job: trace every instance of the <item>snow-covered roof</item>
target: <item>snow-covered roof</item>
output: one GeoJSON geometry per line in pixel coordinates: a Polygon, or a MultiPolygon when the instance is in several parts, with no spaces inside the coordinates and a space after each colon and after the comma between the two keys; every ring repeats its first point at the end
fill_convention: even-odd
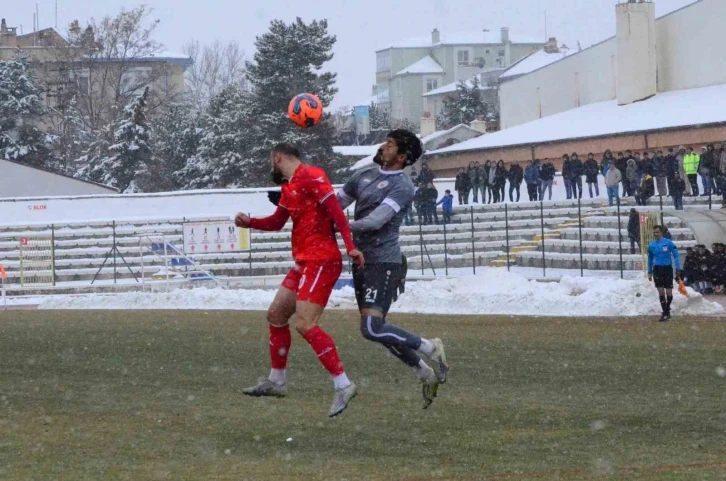
{"type": "Polygon", "coordinates": [[[395,75],[414,74],[426,74],[443,73],[444,71],[442,67],[430,56],[426,56],[420,60],[410,65],[397,73],[395,75]]]}
{"type": "Polygon", "coordinates": [[[451,134],[457,130],[461,129],[465,129],[477,134],[477,136],[483,134],[476,130],[465,124],[459,124],[447,130],[437,131],[420,139],[424,147],[429,143],[439,138],[444,137],[451,134]]]}
{"type": "MultiPolygon", "coordinates": [[[[414,37],[397,41],[378,51],[394,48],[427,48],[435,46],[448,45],[453,45],[502,44],[501,31],[479,31],[457,32],[449,34],[440,33],[440,42],[433,45],[431,35],[418,37],[414,37]]],[[[536,44],[541,45],[545,43],[543,39],[539,38],[516,34],[510,32],[509,37],[510,43],[515,44],[536,44]]]]}
{"type": "Polygon", "coordinates": [[[366,145],[362,146],[334,146],[333,151],[338,154],[345,156],[358,157],[368,156],[371,155],[375,155],[380,145],[366,145]]]}
{"type": "MultiPolygon", "coordinates": [[[[423,97],[432,96],[450,93],[455,92],[460,81],[457,81],[443,86],[437,89],[432,90],[424,94],[423,93],[423,97]]],[[[495,89],[496,87],[485,85],[480,79],[480,90],[484,90],[495,89]]],[[[466,80],[466,84],[468,88],[473,88],[473,81],[476,76],[470,79],[466,80]]]]}
{"type": "Polygon", "coordinates": [[[500,78],[503,79],[511,78],[527,74],[563,59],[577,52],[579,50],[563,48],[558,53],[548,53],[543,50],[534,53],[522,59],[510,67],[500,78]]]}
{"type": "Polygon", "coordinates": [[[533,121],[428,153],[426,155],[447,154],[475,150],[491,149],[510,146],[535,144],[572,139],[586,138],[709,124],[726,123],[726,84],[716,86],[668,92],[657,95],[647,100],[619,107],[616,100],[595,103],[533,121]]]}

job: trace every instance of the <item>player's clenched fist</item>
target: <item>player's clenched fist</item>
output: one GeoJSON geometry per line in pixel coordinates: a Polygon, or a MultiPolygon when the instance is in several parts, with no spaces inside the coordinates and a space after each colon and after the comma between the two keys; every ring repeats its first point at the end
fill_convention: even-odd
{"type": "Polygon", "coordinates": [[[360,250],[355,249],[351,251],[348,254],[354,264],[360,268],[364,267],[365,263],[365,259],[363,254],[360,250]]]}
{"type": "Polygon", "coordinates": [[[247,215],[243,213],[238,213],[236,217],[235,218],[235,225],[240,228],[249,228],[250,226],[250,217],[247,215]]]}

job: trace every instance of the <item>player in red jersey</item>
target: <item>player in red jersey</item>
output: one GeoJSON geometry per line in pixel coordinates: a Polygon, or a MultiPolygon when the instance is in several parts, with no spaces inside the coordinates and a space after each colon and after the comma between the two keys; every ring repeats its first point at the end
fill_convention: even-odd
{"type": "Polygon", "coordinates": [[[297,149],[287,144],[278,144],[271,153],[271,165],[273,180],[282,186],[282,196],[274,215],[264,218],[251,218],[242,212],[236,216],[235,223],[239,227],[268,231],[280,231],[290,217],[293,221],[292,238],[292,251],[295,265],[284,280],[267,313],[270,335],[271,372],[267,378],[261,378],[256,386],[242,390],[245,395],[283,397],[287,394],[286,367],[291,341],[291,335],[288,320],[296,314],[296,331],[310,344],[320,361],[333,378],[335,394],[329,413],[331,417],[341,414],[356,393],[356,387],[346,375],[332,338],[317,325],[342,270],[342,259],[333,228],[333,222],[343,237],[348,254],[357,266],[364,267],[364,255],[355,247],[347,219],[338,201],[333,188],[323,170],[302,163],[297,149]]]}

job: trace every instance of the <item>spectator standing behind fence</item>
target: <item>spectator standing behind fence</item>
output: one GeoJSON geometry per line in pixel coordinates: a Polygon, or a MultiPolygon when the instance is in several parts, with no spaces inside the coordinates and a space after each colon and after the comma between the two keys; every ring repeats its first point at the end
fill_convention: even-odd
{"type": "Polygon", "coordinates": [[[704,187],[704,192],[703,196],[708,196],[712,194],[718,195],[714,178],[716,162],[714,145],[709,145],[703,148],[704,152],[701,157],[699,172],[701,176],[704,187]]]}
{"type": "Polygon", "coordinates": [[[571,158],[571,178],[573,194],[573,198],[581,199],[583,194],[583,182],[582,177],[584,174],[584,167],[582,162],[579,158],[578,154],[573,152],[571,158]]]}
{"type": "Polygon", "coordinates": [[[653,167],[658,193],[660,197],[668,196],[667,183],[668,185],[668,173],[667,158],[663,156],[663,152],[658,150],[653,160],[653,167]]]}
{"type": "Polygon", "coordinates": [[[615,162],[611,159],[608,163],[604,172],[605,178],[605,183],[608,196],[609,206],[613,206],[614,202],[614,198],[619,204],[620,197],[619,194],[620,184],[622,180],[622,176],[620,171],[616,166],[615,162]]]}
{"type": "Polygon", "coordinates": [[[636,254],[635,246],[638,245],[639,252],[641,248],[640,240],[641,236],[640,227],[640,222],[639,215],[635,208],[631,208],[627,228],[628,235],[630,242],[630,251],[631,255],[636,254]]]}
{"type": "Polygon", "coordinates": [[[413,202],[419,222],[419,224],[423,224],[425,221],[425,217],[426,213],[424,203],[424,198],[425,190],[424,186],[419,185],[415,183],[416,190],[414,196],[413,202]]]}
{"type": "Polygon", "coordinates": [[[443,222],[445,224],[451,223],[451,217],[453,209],[453,200],[454,198],[449,189],[447,189],[442,199],[438,201],[437,206],[442,204],[443,222]]]}
{"type": "Polygon", "coordinates": [[[627,170],[627,160],[622,152],[618,152],[617,159],[615,162],[616,167],[620,171],[621,175],[622,189],[622,193],[621,197],[626,197],[629,189],[626,172],[627,170]]]}
{"type": "Polygon", "coordinates": [[[468,205],[469,193],[471,189],[470,178],[465,168],[461,168],[459,172],[456,177],[455,184],[455,190],[458,195],[458,201],[459,205],[468,205]]]}
{"type": "Polygon", "coordinates": [[[717,184],[719,187],[720,192],[722,196],[722,208],[726,208],[726,140],[720,146],[720,150],[717,151],[717,155],[716,157],[718,160],[717,184]]]}
{"type": "Polygon", "coordinates": [[[539,176],[540,174],[538,165],[538,161],[529,160],[524,172],[524,180],[526,184],[527,188],[528,198],[529,201],[538,201],[539,182],[540,182],[539,176]]]}
{"type": "Polygon", "coordinates": [[[436,207],[438,196],[438,191],[434,185],[432,181],[428,185],[424,199],[426,204],[427,214],[427,224],[438,224],[438,215],[436,207]]]}
{"type": "Polygon", "coordinates": [[[637,193],[639,184],[639,176],[637,167],[635,159],[629,159],[626,171],[627,185],[627,190],[625,195],[634,197],[637,193]]]}
{"type": "Polygon", "coordinates": [[[685,196],[692,196],[692,189],[687,175],[685,171],[684,165],[685,157],[687,154],[685,147],[680,146],[677,154],[676,155],[676,159],[677,161],[679,174],[685,182],[686,186],[685,196]]]}
{"type": "Polygon", "coordinates": [[[673,200],[673,203],[676,210],[683,210],[683,197],[686,190],[686,183],[679,174],[678,170],[670,183],[670,194],[673,200]]]}
{"type": "MultiPolygon", "coordinates": [[[[472,203],[479,203],[479,191],[480,183],[482,179],[480,179],[480,170],[478,167],[478,162],[470,162],[467,173],[468,173],[470,183],[473,194],[472,203]]],[[[483,199],[484,203],[486,201],[483,199]]]]}
{"type": "Polygon", "coordinates": [[[498,202],[505,202],[506,198],[505,193],[506,182],[508,173],[504,161],[500,160],[497,164],[495,171],[495,190],[497,193],[498,202]]]}
{"type": "Polygon", "coordinates": [[[540,180],[541,180],[539,196],[541,201],[545,200],[544,199],[544,193],[548,191],[548,200],[552,200],[552,191],[554,179],[556,174],[556,170],[552,162],[545,162],[540,170],[540,180]]]}
{"type": "Polygon", "coordinates": [[[520,195],[521,185],[523,181],[524,176],[524,172],[521,166],[515,161],[510,167],[508,175],[509,185],[510,183],[509,192],[509,196],[510,202],[519,202],[520,200],[520,195]],[[513,194],[516,190],[516,201],[513,198],[513,194]]]}
{"type": "Polygon", "coordinates": [[[655,174],[654,165],[653,161],[648,152],[643,152],[641,162],[639,170],[640,178],[641,181],[647,174],[654,178],[655,174]]]}
{"type": "Polygon", "coordinates": [[[568,200],[573,198],[572,192],[571,169],[571,162],[570,158],[568,154],[564,154],[562,157],[562,168],[561,172],[566,192],[566,197],[568,200]]]}
{"type": "Polygon", "coordinates": [[[483,203],[491,203],[493,199],[493,187],[490,181],[490,173],[493,167],[491,161],[487,160],[482,168],[481,172],[482,182],[482,193],[483,203]],[[488,199],[486,194],[488,191],[488,199]]]}
{"type": "Polygon", "coordinates": [[[434,179],[435,179],[435,175],[431,169],[425,162],[422,166],[421,172],[418,179],[419,184],[424,185],[428,185],[429,183],[433,183],[434,179]]]}
{"type": "Polygon", "coordinates": [[[609,161],[611,160],[615,160],[611,151],[609,149],[604,152],[603,157],[600,163],[600,171],[604,176],[609,161]]]}
{"type": "Polygon", "coordinates": [[[599,197],[598,175],[600,170],[597,162],[594,157],[594,153],[588,153],[588,159],[584,162],[584,167],[585,179],[588,185],[588,189],[590,198],[593,199],[593,184],[595,188],[595,197],[599,197]]]}
{"type": "Polygon", "coordinates": [[[700,160],[700,156],[694,152],[692,147],[688,147],[688,151],[683,160],[684,169],[691,187],[691,196],[699,196],[698,175],[700,160]]]}

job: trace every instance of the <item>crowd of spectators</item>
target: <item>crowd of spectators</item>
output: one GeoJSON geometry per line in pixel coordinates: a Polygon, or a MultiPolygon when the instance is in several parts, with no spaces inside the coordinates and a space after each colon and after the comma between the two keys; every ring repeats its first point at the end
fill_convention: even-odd
{"type": "Polygon", "coordinates": [[[726,245],[722,243],[716,243],[712,245],[712,251],[708,250],[705,245],[701,244],[696,245],[695,248],[687,248],[683,266],[684,283],[702,294],[724,293],[724,287],[726,283],[726,245]]]}

